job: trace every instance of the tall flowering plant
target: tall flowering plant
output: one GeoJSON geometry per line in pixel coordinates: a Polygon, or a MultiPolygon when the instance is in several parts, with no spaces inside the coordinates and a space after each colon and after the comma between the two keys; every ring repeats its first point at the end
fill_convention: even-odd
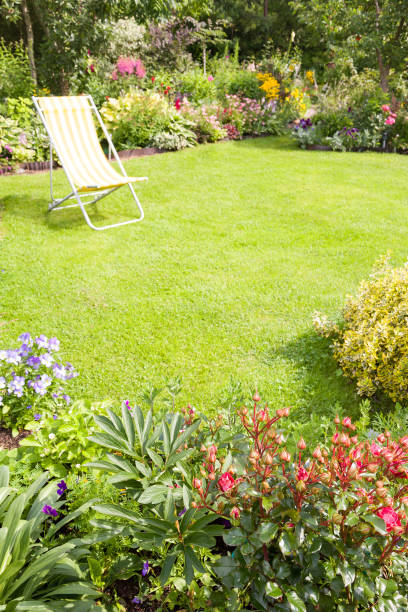
{"type": "Polygon", "coordinates": [[[233,526],[224,536],[224,543],[235,550],[217,561],[214,568],[223,585],[225,598],[230,597],[234,589],[240,589],[241,606],[254,605],[260,610],[337,610],[388,609],[405,610],[408,606],[406,577],[408,541],[408,435],[393,441],[389,432],[384,432],[374,441],[359,440],[350,417],[335,420],[336,428],[329,447],[320,445],[310,451],[302,438],[298,441],[296,453],[292,455],[286,448],[280,421],[289,415],[288,407],[271,413],[267,405],[261,407],[259,395],[255,394],[252,407],[240,410],[239,415],[246,438],[227,456],[214,445],[202,449],[205,454],[200,473],[191,483],[196,493],[194,505],[199,509],[205,508],[230,520],[233,526]]]}
{"type": "Polygon", "coordinates": [[[0,350],[0,407],[1,421],[3,425],[17,428],[22,426],[33,419],[39,421],[45,412],[56,413],[59,405],[65,405],[70,402],[70,398],[65,392],[65,383],[78,375],[70,363],[62,364],[57,356],[60,348],[60,341],[55,337],[48,338],[43,334],[33,338],[27,331],[19,336],[19,347],[11,349],[0,350]]]}

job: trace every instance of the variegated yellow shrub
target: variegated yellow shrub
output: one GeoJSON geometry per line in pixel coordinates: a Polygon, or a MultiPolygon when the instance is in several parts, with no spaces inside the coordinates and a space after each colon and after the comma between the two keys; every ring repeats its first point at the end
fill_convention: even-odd
{"type": "Polygon", "coordinates": [[[314,317],[315,328],[321,335],[334,337],[333,353],[345,375],[356,381],[358,395],[371,396],[378,392],[382,392],[394,401],[401,402],[408,399],[408,263],[402,267],[393,269],[390,265],[388,255],[377,263],[369,279],[362,282],[355,297],[349,297],[343,310],[343,324],[339,327],[317,312],[314,317]]]}

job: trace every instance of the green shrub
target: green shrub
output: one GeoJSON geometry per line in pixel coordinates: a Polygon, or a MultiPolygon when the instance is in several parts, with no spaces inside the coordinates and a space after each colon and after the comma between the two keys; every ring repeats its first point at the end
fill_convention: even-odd
{"type": "Polygon", "coordinates": [[[28,97],[33,93],[34,84],[31,77],[27,55],[22,41],[13,44],[15,45],[7,46],[4,40],[0,39],[0,98],[13,97],[28,97]]]}
{"type": "Polygon", "coordinates": [[[343,310],[343,323],[340,328],[318,314],[315,317],[315,327],[322,336],[334,335],[333,354],[346,376],[356,381],[358,394],[366,396],[371,396],[378,392],[382,392],[394,401],[404,401],[408,399],[408,265],[394,269],[389,265],[389,257],[384,257],[377,263],[369,280],[362,282],[355,297],[349,297],[343,310]]]}
{"type": "Polygon", "coordinates": [[[166,100],[157,93],[144,92],[140,90],[133,90],[118,99],[111,98],[105,102],[101,109],[101,114],[107,128],[111,134],[115,146],[121,149],[137,147],[144,147],[150,144],[155,135],[165,130],[169,123],[171,115],[170,108],[166,100]]]}

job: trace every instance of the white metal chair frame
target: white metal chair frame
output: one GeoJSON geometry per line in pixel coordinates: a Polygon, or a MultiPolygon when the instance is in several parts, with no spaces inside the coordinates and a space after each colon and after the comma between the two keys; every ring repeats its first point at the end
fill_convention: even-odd
{"type": "MultiPolygon", "coordinates": [[[[121,222],[100,227],[95,226],[90,219],[85,206],[96,202],[115,191],[126,184],[108,188],[102,191],[79,193],[68,171],[64,165],[63,160],[52,137],[42,110],[35,96],[32,96],[33,102],[47,132],[50,142],[50,193],[52,201],[48,207],[48,212],[55,210],[62,210],[79,206],[89,227],[98,231],[142,221],[144,217],[144,212],[139,200],[131,183],[127,183],[128,186],[140,212],[140,217],[121,222]],[[55,199],[53,193],[53,180],[52,176],[53,168],[53,147],[59,158],[72,190],[65,198],[55,199]],[[60,205],[68,199],[76,199],[78,203],[62,206],[60,205]],[[98,196],[88,201],[82,201],[82,198],[98,196]]],[[[88,101],[91,109],[96,115],[109,146],[109,160],[111,160],[111,153],[112,153],[123,175],[129,177],[126,172],[114,146],[110,135],[105,126],[98,110],[91,96],[85,95],[88,101]]]]}

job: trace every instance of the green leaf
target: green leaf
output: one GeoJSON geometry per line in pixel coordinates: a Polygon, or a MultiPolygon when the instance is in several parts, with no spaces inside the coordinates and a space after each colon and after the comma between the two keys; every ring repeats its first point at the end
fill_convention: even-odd
{"type": "Polygon", "coordinates": [[[185,544],[199,546],[199,547],[210,548],[216,545],[216,539],[203,532],[190,532],[184,539],[185,544]]]}
{"type": "Polygon", "coordinates": [[[344,585],[346,587],[353,583],[355,578],[355,568],[347,563],[346,561],[343,562],[338,564],[338,569],[343,579],[344,585]]]}
{"type": "Polygon", "coordinates": [[[291,553],[293,549],[293,548],[290,536],[287,532],[283,532],[280,537],[279,540],[278,544],[281,551],[283,555],[287,555],[291,553]]]}
{"type": "Polygon", "coordinates": [[[242,529],[238,528],[233,528],[229,530],[223,535],[223,539],[225,543],[229,546],[240,546],[247,541],[247,537],[246,533],[241,530],[242,529]]]}
{"type": "Polygon", "coordinates": [[[167,555],[163,564],[162,570],[160,574],[160,582],[163,587],[166,583],[170,575],[171,571],[172,568],[177,557],[177,554],[170,554],[172,555],[167,555]]]}
{"type": "Polygon", "coordinates": [[[129,410],[124,403],[122,406],[122,417],[124,428],[126,432],[128,446],[129,450],[133,451],[135,442],[135,430],[133,420],[129,410]]]}
{"type": "Polygon", "coordinates": [[[387,535],[386,525],[384,521],[379,517],[373,514],[367,514],[362,517],[365,521],[372,525],[376,530],[376,531],[382,535],[387,535]]]}
{"type": "Polygon", "coordinates": [[[157,504],[162,502],[166,499],[169,488],[164,485],[152,485],[146,489],[138,499],[138,502],[144,504],[157,504]]]}
{"type": "Polygon", "coordinates": [[[192,500],[192,496],[190,491],[186,486],[184,483],[182,489],[183,502],[186,509],[189,509],[192,500]]]}
{"type": "Polygon", "coordinates": [[[286,593],[285,593],[288,601],[291,612],[307,612],[306,606],[295,591],[291,591],[286,593]]]}
{"type": "Polygon", "coordinates": [[[262,543],[269,543],[275,536],[279,528],[279,524],[269,523],[264,522],[259,526],[255,534],[259,539],[262,543]]]}
{"type": "Polygon", "coordinates": [[[282,592],[280,588],[276,583],[269,581],[268,581],[265,586],[265,594],[270,597],[275,598],[281,597],[283,593],[282,592]]]}

